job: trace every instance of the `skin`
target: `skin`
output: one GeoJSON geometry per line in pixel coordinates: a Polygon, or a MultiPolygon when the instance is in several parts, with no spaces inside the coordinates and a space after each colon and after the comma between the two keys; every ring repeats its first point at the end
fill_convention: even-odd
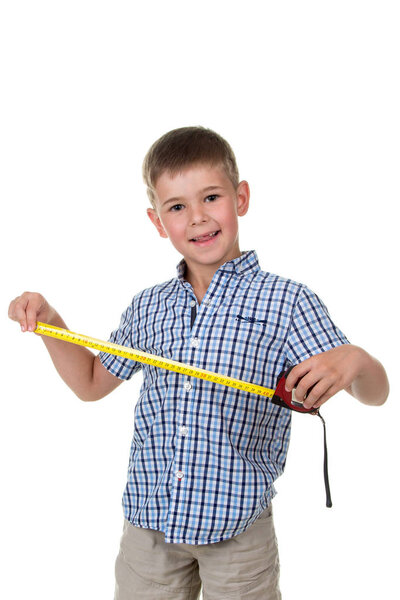
{"type": "MultiPolygon", "coordinates": [[[[177,174],[163,172],[155,184],[155,208],[149,208],[146,212],[162,238],[168,238],[185,260],[187,265],[186,278],[192,286],[197,298],[201,301],[218,267],[228,261],[240,256],[238,225],[238,218],[248,212],[250,193],[248,183],[241,180],[236,190],[222,167],[207,165],[194,165],[177,174]],[[203,244],[192,242],[193,238],[216,231],[219,235],[203,244]]],[[[370,405],[382,405],[389,395],[389,385],[386,373],[381,363],[360,347],[346,344],[307,359],[292,369],[286,383],[286,388],[289,392],[296,388],[296,398],[301,402],[310,390],[304,402],[306,408],[318,408],[339,391],[344,390],[363,403],[370,405]]],[[[56,369],[67,384],[82,400],[91,401],[104,397],[122,382],[108,372],[89,349],[43,336],[42,339],[50,354],[56,369]]],[[[65,322],[39,293],[26,292],[11,302],[8,316],[19,323],[22,331],[34,331],[37,321],[46,322],[55,326],[67,328],[65,322]]]]}
{"type": "Polygon", "coordinates": [[[147,209],[148,215],[161,237],[168,238],[181,255],[185,258],[187,269],[185,277],[191,284],[200,302],[207,289],[216,270],[224,263],[240,256],[238,225],[238,217],[246,214],[249,204],[250,193],[248,183],[244,181],[240,182],[236,191],[223,168],[204,165],[197,165],[173,175],[165,172],[159,177],[155,187],[155,197],[156,209],[147,209]],[[220,232],[210,246],[198,247],[191,241],[194,237],[216,231],[220,232]]]}
{"type": "Polygon", "coordinates": [[[292,369],[287,379],[285,387],[290,392],[296,387],[295,395],[298,402],[302,400],[310,388],[312,388],[304,402],[306,408],[318,408],[339,391],[344,390],[364,404],[380,406],[387,400],[389,392],[389,382],[385,371],[381,363],[360,347],[350,344],[346,344],[314,356],[304,361],[292,369]]]}
{"type": "MultiPolygon", "coordinates": [[[[40,336],[47,349],[58,372],[64,381],[81,400],[92,401],[105,397],[123,382],[108,372],[97,357],[88,349],[44,336],[40,336]]],[[[36,322],[40,321],[63,328],[68,328],[64,321],[54,308],[50,306],[46,300],[41,294],[33,292],[25,292],[11,302],[8,315],[13,320],[19,322],[22,332],[33,332],[36,328],[36,322]]]]}
{"type": "MultiPolygon", "coordinates": [[[[236,191],[222,168],[205,165],[196,165],[176,174],[165,172],[159,177],[155,187],[155,209],[148,209],[148,215],[161,237],[170,239],[175,248],[183,255],[187,264],[186,279],[191,283],[197,297],[201,301],[217,268],[227,261],[240,256],[238,232],[238,216],[246,215],[249,205],[250,192],[247,181],[240,182],[236,191]],[[212,247],[196,248],[190,241],[194,236],[221,229],[221,236],[212,247]]],[[[381,405],[386,401],[389,391],[389,383],[383,366],[360,347],[346,344],[307,359],[292,369],[286,383],[286,389],[290,392],[296,387],[295,397],[302,402],[308,390],[313,387],[304,402],[306,408],[318,408],[331,397],[343,389],[363,403],[373,405],[381,405]]]]}

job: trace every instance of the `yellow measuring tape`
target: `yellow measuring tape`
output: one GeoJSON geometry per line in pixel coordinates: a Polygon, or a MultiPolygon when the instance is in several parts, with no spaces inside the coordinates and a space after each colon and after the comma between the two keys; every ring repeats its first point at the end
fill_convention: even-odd
{"type": "Polygon", "coordinates": [[[274,394],[274,390],[206,370],[195,367],[128,347],[104,341],[84,335],[73,332],[69,330],[38,322],[35,333],[51,337],[111,354],[179,373],[188,376],[194,377],[215,383],[253,393],[266,397],[272,398],[274,394]]]}

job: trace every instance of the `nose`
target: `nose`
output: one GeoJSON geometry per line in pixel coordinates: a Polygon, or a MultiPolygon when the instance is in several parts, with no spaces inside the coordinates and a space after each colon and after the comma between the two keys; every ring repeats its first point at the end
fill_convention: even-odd
{"type": "Polygon", "coordinates": [[[190,221],[191,225],[195,225],[200,223],[205,222],[208,220],[207,209],[206,205],[205,205],[201,203],[191,207],[190,216],[190,221]]]}

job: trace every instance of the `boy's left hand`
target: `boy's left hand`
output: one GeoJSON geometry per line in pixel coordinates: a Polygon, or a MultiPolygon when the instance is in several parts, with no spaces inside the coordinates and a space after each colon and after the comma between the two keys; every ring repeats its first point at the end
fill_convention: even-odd
{"type": "Polygon", "coordinates": [[[308,394],[303,404],[306,409],[318,408],[336,393],[344,389],[352,394],[351,385],[356,378],[368,367],[368,358],[372,358],[361,348],[350,344],[345,344],[314,356],[300,363],[293,368],[287,378],[285,387],[289,393],[296,387],[295,397],[301,403],[308,391],[308,394]]]}

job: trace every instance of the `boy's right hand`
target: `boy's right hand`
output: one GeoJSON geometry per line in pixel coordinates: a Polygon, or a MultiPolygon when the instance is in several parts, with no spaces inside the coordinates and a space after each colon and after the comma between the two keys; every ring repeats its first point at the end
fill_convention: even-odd
{"type": "MultiPolygon", "coordinates": [[[[53,363],[61,377],[80,399],[87,401],[97,400],[108,394],[123,381],[110,373],[102,364],[98,356],[94,355],[88,348],[68,343],[46,336],[40,336],[51,356],[53,363]]],[[[38,321],[50,324],[57,327],[68,328],[59,314],[52,308],[40,293],[25,292],[10,303],[8,315],[13,320],[19,322],[22,331],[35,331],[38,321]]]]}
{"type": "Polygon", "coordinates": [[[33,332],[36,328],[37,321],[41,321],[49,323],[55,312],[42,295],[38,293],[30,292],[25,292],[13,300],[10,304],[8,314],[9,318],[20,323],[22,332],[28,331],[33,332]]]}

